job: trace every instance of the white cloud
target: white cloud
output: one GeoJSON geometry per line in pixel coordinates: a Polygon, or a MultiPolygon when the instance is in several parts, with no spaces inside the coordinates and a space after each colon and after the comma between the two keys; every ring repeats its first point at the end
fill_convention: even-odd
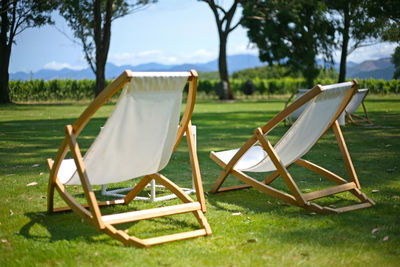
{"type": "MultiPolygon", "coordinates": [[[[397,45],[393,43],[380,43],[373,45],[359,48],[354,51],[347,57],[347,62],[351,61],[356,63],[360,63],[367,60],[375,60],[377,59],[391,57],[391,56],[394,52],[394,50],[397,45]]],[[[341,54],[340,50],[336,51],[335,52],[334,57],[334,61],[339,63],[341,54]]]]}
{"type": "Polygon", "coordinates": [[[241,44],[243,45],[234,46],[236,47],[231,47],[228,52],[229,55],[241,54],[245,54],[258,55],[259,51],[257,47],[255,45],[249,44],[241,44]]]}
{"type": "Polygon", "coordinates": [[[85,68],[84,66],[73,66],[68,63],[63,63],[54,61],[48,62],[50,63],[45,64],[43,68],[45,69],[56,70],[60,70],[64,68],[72,69],[75,70],[79,70],[85,68]]]}
{"type": "Polygon", "coordinates": [[[136,65],[154,62],[167,65],[189,63],[203,63],[212,60],[216,59],[217,55],[218,55],[216,51],[210,51],[203,49],[201,49],[196,51],[188,53],[167,53],[163,51],[159,50],[152,50],[142,51],[135,53],[114,53],[109,55],[108,61],[118,66],[127,64],[132,65],[136,65]]]}
{"type": "Polygon", "coordinates": [[[360,48],[356,50],[348,56],[348,61],[352,61],[358,63],[362,62],[366,60],[373,60],[383,58],[391,57],[397,44],[391,43],[382,43],[374,45],[360,48]]]}

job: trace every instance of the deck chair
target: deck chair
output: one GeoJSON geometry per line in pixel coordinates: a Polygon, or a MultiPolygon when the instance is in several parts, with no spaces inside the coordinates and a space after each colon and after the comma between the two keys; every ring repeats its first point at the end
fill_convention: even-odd
{"type": "MultiPolygon", "coordinates": [[[[149,196],[136,196],[133,200],[141,200],[146,201],[155,202],[173,199],[177,198],[176,194],[172,194],[157,196],[157,189],[165,189],[164,185],[158,185],[153,178],[146,187],[150,187],[150,192],[149,196]]],[[[107,185],[102,185],[101,194],[104,196],[108,196],[120,198],[123,198],[127,195],[122,193],[131,191],[134,187],[129,187],[113,189],[107,189],[107,185]]],[[[194,153],[198,154],[197,153],[197,129],[196,125],[192,125],[192,131],[194,146],[194,153]]],[[[181,188],[185,193],[190,194],[196,192],[195,188],[194,179],[192,179],[192,188],[181,188]]],[[[186,136],[186,133],[183,135],[186,136]]]]}
{"type": "Polygon", "coordinates": [[[218,152],[211,152],[210,157],[223,169],[210,191],[214,193],[244,188],[253,187],[265,193],[282,201],[319,213],[338,213],[372,206],[375,203],[360,191],[360,185],[339,125],[337,121],[338,116],[342,113],[357,87],[357,81],[349,82],[326,86],[318,85],[306,93],[260,128],[256,129],[254,134],[241,148],[218,152]],[[331,127],[339,146],[347,171],[351,181],[349,182],[333,172],[302,158],[331,127]],[[297,164],[327,178],[337,185],[323,190],[307,193],[302,193],[288,170],[293,164],[297,164]],[[321,206],[311,201],[317,199],[347,191],[351,192],[362,203],[339,208],[333,208],[329,206],[321,206]],[[289,115],[309,102],[304,111],[273,148],[268,139],[268,133],[273,129],[289,115]],[[230,173],[245,184],[221,188],[222,184],[230,173]],[[290,193],[276,189],[269,184],[281,175],[290,193]],[[273,172],[261,183],[244,172],[273,172]]]}
{"type": "MultiPolygon", "coordinates": [[[[357,89],[344,111],[338,118],[339,125],[345,125],[346,123],[351,124],[357,124],[362,122],[366,122],[369,124],[373,124],[369,119],[367,111],[364,102],[369,90],[367,89],[357,89]],[[362,117],[356,114],[355,113],[360,106],[362,104],[364,115],[366,117],[362,117]],[[356,119],[352,118],[355,117],[356,119]]],[[[307,105],[304,105],[298,109],[288,116],[285,121],[288,125],[292,124],[294,119],[297,119],[304,110],[307,105]]],[[[309,91],[309,89],[299,89],[296,94],[295,101],[309,91]]],[[[293,94],[286,103],[284,108],[286,108],[288,104],[293,96],[293,94]]]]}
{"type": "Polygon", "coordinates": [[[54,160],[48,159],[50,174],[48,189],[48,212],[52,213],[71,209],[96,228],[128,246],[148,247],[157,244],[211,234],[211,229],[204,215],[206,208],[198,160],[194,147],[191,123],[191,117],[195,102],[198,76],[196,72],[150,73],[131,72],[126,70],[99,94],[74,123],[65,127],[65,137],[54,160]],[[189,212],[193,213],[202,229],[151,238],[141,239],[117,229],[114,225],[189,212]],[[185,203],[177,205],[115,214],[102,215],[100,206],[106,206],[130,203],[152,179],[164,186],[181,199],[185,203]],[[174,183],[158,172],[166,166],[185,133],[186,133],[191,165],[196,189],[197,201],[193,200],[174,183]],[[82,157],[76,138],[97,110],[123,87],[115,108],[86,154],[82,157]],[[96,199],[92,186],[124,181],[137,177],[143,177],[124,198],[100,203],[96,199]],[[79,204],[67,190],[66,185],[82,185],[87,205],[79,204]],[[179,124],[183,88],[189,80],[188,98],[185,110],[179,124]],[[69,207],[54,208],[54,189],[56,189],[69,207]],[[64,159],[69,150],[74,159],[64,159]]]}
{"type": "Polygon", "coordinates": [[[352,124],[356,124],[365,122],[369,124],[373,124],[372,123],[369,118],[365,105],[364,101],[369,91],[369,89],[365,88],[363,89],[358,89],[345,109],[346,121],[346,123],[352,124]],[[361,105],[364,113],[364,117],[360,116],[356,114],[355,113],[360,106],[361,105]]]}

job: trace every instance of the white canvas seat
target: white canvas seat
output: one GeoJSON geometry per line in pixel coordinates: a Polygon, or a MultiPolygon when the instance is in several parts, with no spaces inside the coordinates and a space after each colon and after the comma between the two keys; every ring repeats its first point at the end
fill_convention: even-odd
{"type": "MultiPolygon", "coordinates": [[[[150,187],[150,193],[148,197],[144,196],[136,196],[133,200],[141,200],[146,201],[155,202],[174,199],[178,197],[174,194],[170,194],[159,196],[157,196],[157,189],[165,189],[165,187],[161,185],[157,185],[154,179],[145,187],[150,187]]],[[[126,196],[125,192],[132,191],[133,187],[120,188],[114,189],[107,189],[107,185],[102,185],[101,192],[103,196],[109,196],[113,197],[122,198],[126,196]]],[[[197,154],[197,129],[196,125],[192,125],[192,129],[195,151],[197,154]]],[[[194,182],[192,178],[192,188],[181,188],[185,193],[190,194],[196,192],[194,182]]],[[[186,136],[186,133],[183,135],[186,136]]]]}
{"type": "Polygon", "coordinates": [[[363,89],[358,89],[347,106],[346,107],[345,111],[346,119],[346,123],[353,123],[355,124],[365,122],[369,124],[373,124],[372,123],[369,118],[365,105],[364,101],[367,95],[368,95],[369,89],[365,88],[363,89]],[[364,117],[357,115],[356,112],[360,106],[362,106],[364,115],[364,117]]]}
{"type": "Polygon", "coordinates": [[[319,212],[342,212],[351,208],[334,209],[327,207],[322,207],[309,201],[314,199],[349,190],[362,201],[361,206],[357,205],[350,209],[354,209],[374,205],[372,201],[359,191],[360,186],[349,155],[337,120],[352,96],[357,84],[351,82],[343,83],[325,86],[317,86],[310,90],[261,128],[257,128],[254,135],[239,149],[216,152],[211,152],[210,157],[224,169],[213,186],[211,192],[220,192],[252,186],[283,201],[319,212]],[[351,181],[349,182],[339,176],[305,160],[301,159],[327,131],[331,126],[334,132],[343,156],[351,181]],[[339,185],[327,191],[322,190],[318,193],[302,194],[298,187],[287,170],[293,164],[298,164],[316,172],[326,177],[339,185]],[[274,146],[269,143],[267,135],[276,125],[303,106],[304,110],[290,128],[274,146]],[[293,195],[274,189],[267,185],[281,175],[293,195]],[[236,186],[221,188],[220,187],[229,173],[246,183],[247,185],[236,186]],[[273,172],[261,183],[243,172],[273,172]]]}
{"type": "Polygon", "coordinates": [[[54,160],[48,159],[50,174],[48,196],[48,211],[53,212],[67,209],[63,208],[57,209],[53,207],[53,193],[55,188],[70,207],[90,223],[94,225],[100,230],[121,241],[127,245],[133,245],[146,247],[164,242],[211,234],[211,230],[203,214],[206,209],[197,157],[194,146],[192,127],[190,119],[193,111],[195,101],[197,85],[197,75],[196,71],[186,72],[146,73],[125,71],[105,89],[89,106],[76,121],[74,125],[66,125],[66,136],[54,160]],[[193,212],[203,229],[173,235],[147,239],[140,239],[126,234],[116,229],[113,225],[117,224],[163,216],[177,214],[187,212],[193,212]],[[106,205],[127,204],[139,194],[149,182],[155,180],[170,190],[182,200],[185,204],[141,211],[101,216],[99,206],[106,205]],[[185,133],[188,145],[194,183],[196,188],[197,198],[196,202],[172,182],[158,172],[166,166],[185,133]],[[123,88],[119,99],[106,123],[84,156],[81,155],[76,138],[86,124],[97,110],[121,88],[123,88]],[[90,185],[100,185],[125,181],[137,177],[143,177],[139,182],[123,199],[97,203],[90,185]],[[82,185],[88,203],[89,211],[84,208],[85,206],[77,203],[67,191],[65,185],[82,185]],[[188,102],[181,121],[179,122],[183,88],[189,80],[188,102]],[[72,152],[73,159],[64,159],[68,149],[72,152]]]}
{"type": "MultiPolygon", "coordinates": [[[[345,123],[351,123],[366,122],[371,123],[368,117],[368,114],[365,107],[364,100],[368,93],[369,89],[359,89],[355,91],[353,96],[342,114],[338,117],[338,121],[340,125],[345,125],[345,123]],[[365,118],[359,116],[355,114],[355,113],[361,104],[365,115],[365,118]],[[354,116],[358,118],[358,120],[355,120],[351,117],[354,116]]],[[[292,125],[294,119],[297,119],[308,105],[304,105],[294,112],[287,117],[285,121],[292,125]]],[[[295,97],[295,101],[305,94],[310,89],[299,89],[295,97]]],[[[288,102],[290,102],[290,98],[289,100],[288,102]]]]}

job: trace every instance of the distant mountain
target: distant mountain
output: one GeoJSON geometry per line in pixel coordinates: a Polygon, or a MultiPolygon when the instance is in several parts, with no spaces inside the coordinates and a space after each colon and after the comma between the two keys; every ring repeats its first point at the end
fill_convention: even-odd
{"type": "Polygon", "coordinates": [[[391,62],[391,58],[383,58],[376,60],[368,60],[350,67],[348,65],[347,73],[346,77],[351,78],[367,79],[369,78],[389,80],[392,80],[394,72],[394,66],[391,62]]]}
{"type": "MultiPolygon", "coordinates": [[[[184,71],[194,69],[200,72],[210,72],[218,70],[218,59],[204,63],[183,64],[175,65],[166,65],[158,63],[147,63],[134,66],[130,65],[117,66],[111,63],[107,63],[106,68],[106,78],[111,79],[116,77],[126,69],[130,69],[134,71],[184,71]]],[[[383,59],[365,61],[359,64],[352,62],[347,62],[347,77],[365,79],[371,78],[389,80],[393,79],[394,67],[389,58],[381,58],[383,59]]],[[[33,73],[20,72],[10,73],[10,80],[17,80],[42,79],[46,80],[57,79],[94,79],[95,77],[92,71],[88,68],[80,70],[75,70],[64,68],[60,70],[55,70],[43,69],[33,73]]],[[[240,70],[257,67],[265,65],[265,63],[261,62],[257,56],[246,54],[227,56],[229,74],[240,70]]],[[[338,71],[339,67],[339,63],[334,63],[333,67],[338,71]]],[[[323,65],[322,61],[316,61],[320,64],[323,65]]]]}
{"type": "MultiPolygon", "coordinates": [[[[111,63],[106,63],[106,78],[110,79],[116,77],[126,69],[130,69],[134,71],[184,71],[192,69],[202,72],[210,72],[218,70],[218,60],[215,60],[205,63],[182,64],[178,65],[167,65],[156,63],[147,63],[134,66],[130,65],[117,66],[111,63]]],[[[88,68],[80,70],[74,70],[66,68],[59,70],[55,70],[43,69],[33,73],[20,72],[12,73],[10,75],[10,80],[19,80],[40,79],[48,80],[55,79],[62,79],[66,78],[73,79],[94,79],[95,77],[92,71],[88,68]]],[[[257,56],[247,54],[231,55],[227,57],[228,67],[230,74],[236,71],[248,68],[260,66],[265,64],[260,61],[257,56]]]]}

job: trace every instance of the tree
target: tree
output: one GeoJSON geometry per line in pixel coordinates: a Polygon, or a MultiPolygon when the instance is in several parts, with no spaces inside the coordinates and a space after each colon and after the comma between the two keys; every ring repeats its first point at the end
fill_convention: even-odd
{"type": "Polygon", "coordinates": [[[338,82],[344,82],[346,77],[346,68],[347,56],[358,48],[374,44],[374,40],[378,40],[384,27],[385,23],[384,19],[379,19],[379,16],[370,16],[366,15],[375,4],[379,4],[383,1],[349,0],[326,0],[325,2],[331,14],[331,18],[336,24],[337,32],[341,38],[340,45],[341,53],[339,77],[338,82]]]}
{"type": "Polygon", "coordinates": [[[218,62],[219,70],[219,74],[222,85],[226,84],[228,90],[223,91],[223,95],[219,98],[226,99],[234,99],[230,84],[227,63],[227,50],[226,48],[227,44],[227,40],[229,33],[239,26],[241,21],[238,21],[235,25],[231,26],[232,20],[235,13],[239,4],[239,0],[235,0],[230,8],[226,10],[217,2],[213,0],[199,0],[207,3],[211,9],[214,15],[216,21],[219,39],[219,58],[218,62]]]}
{"type": "Polygon", "coordinates": [[[397,46],[391,60],[395,67],[395,71],[393,77],[393,79],[400,79],[400,46],[397,46]]]}
{"type": "Polygon", "coordinates": [[[242,24],[248,29],[247,33],[251,42],[256,44],[259,49],[259,56],[262,61],[266,61],[271,65],[275,63],[288,66],[294,71],[301,71],[306,81],[308,87],[312,87],[314,83],[314,79],[318,76],[320,68],[316,63],[315,57],[323,54],[325,61],[332,61],[331,51],[334,46],[334,27],[328,20],[325,15],[326,10],[324,5],[320,1],[312,0],[309,1],[305,0],[298,1],[294,0],[262,0],[250,1],[243,2],[243,20],[242,24]]]}
{"type": "Polygon", "coordinates": [[[398,45],[396,48],[391,60],[395,67],[395,71],[392,79],[400,79],[400,10],[398,6],[398,0],[389,0],[381,1],[375,0],[377,1],[369,1],[369,11],[368,15],[372,17],[376,17],[384,21],[384,27],[382,31],[382,40],[397,43],[398,45]]]}
{"type": "Polygon", "coordinates": [[[56,6],[54,2],[50,0],[1,0],[0,5],[0,103],[10,103],[9,90],[8,84],[9,80],[9,65],[12,47],[15,42],[15,37],[28,28],[41,26],[48,23],[53,23],[50,16],[50,13],[56,6]]]}
{"type": "Polygon", "coordinates": [[[61,3],[60,13],[65,19],[74,32],[74,36],[80,40],[86,60],[96,77],[96,96],[105,88],[105,68],[110,44],[111,34],[111,23],[116,19],[124,16],[143,7],[148,4],[157,0],[136,0],[131,2],[123,0],[62,0],[61,3]]]}

